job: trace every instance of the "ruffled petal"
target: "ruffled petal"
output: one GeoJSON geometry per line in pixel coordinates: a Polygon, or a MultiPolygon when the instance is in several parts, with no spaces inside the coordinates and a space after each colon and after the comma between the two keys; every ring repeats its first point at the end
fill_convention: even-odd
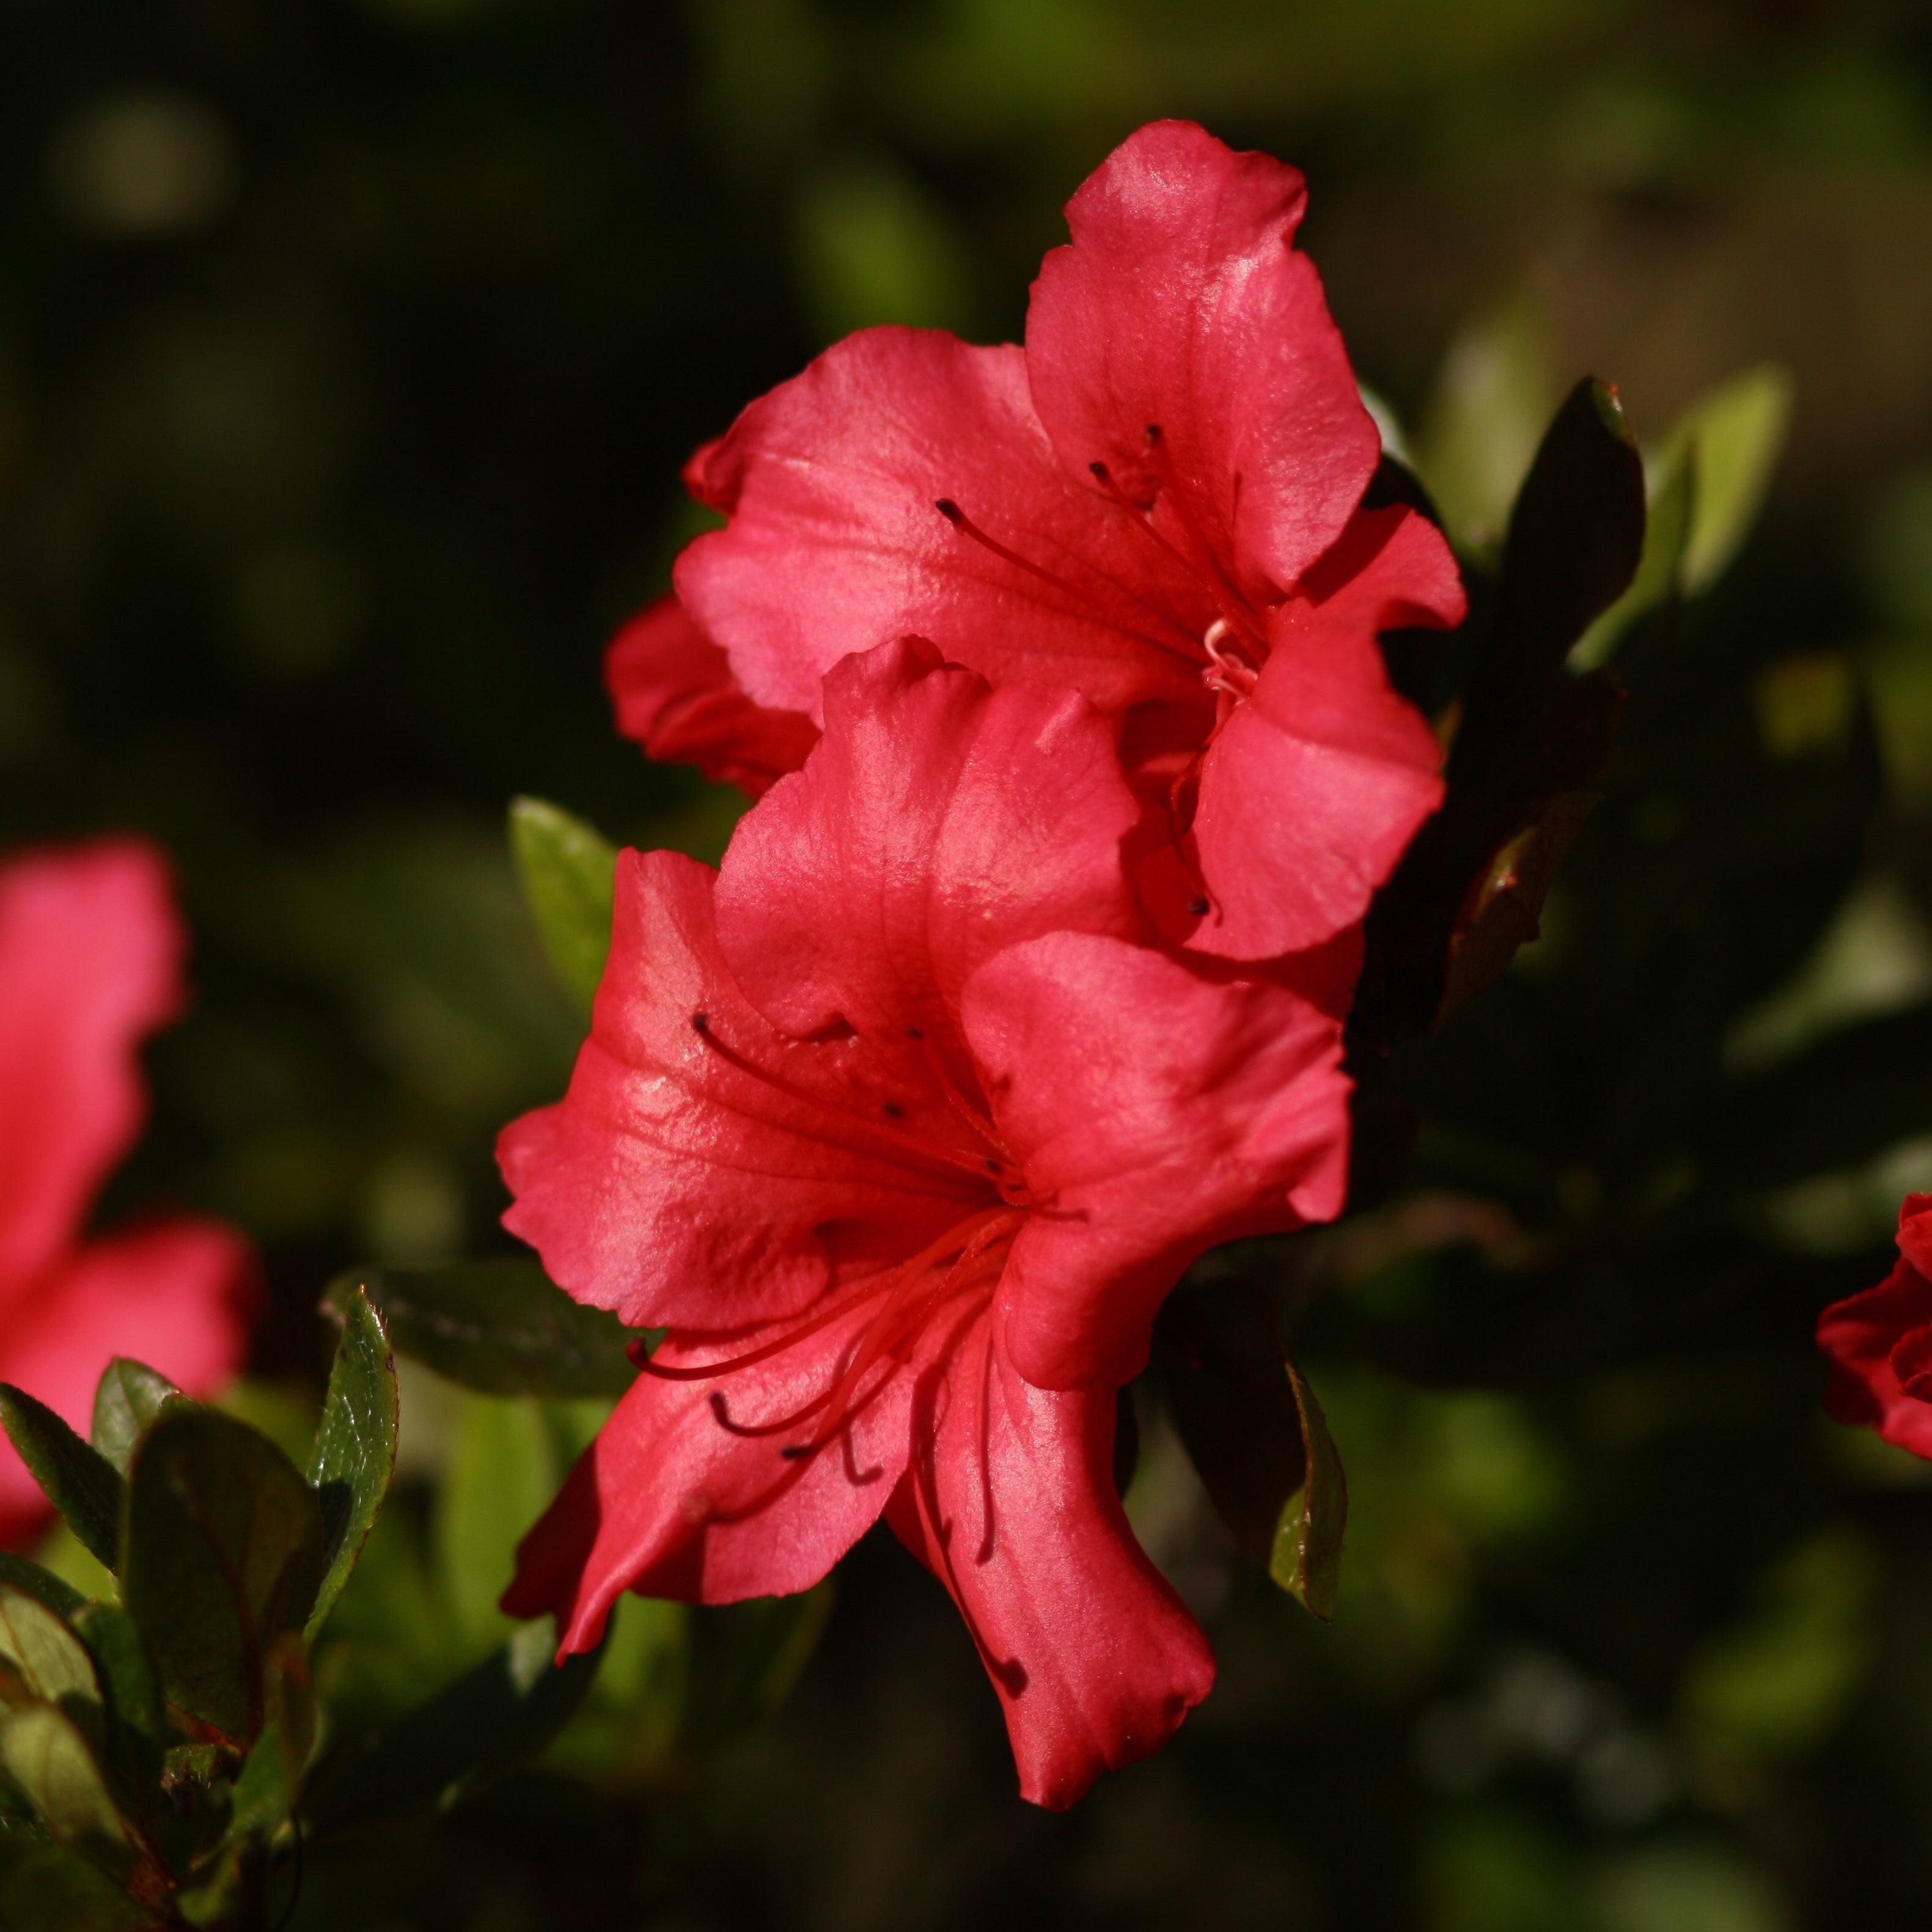
{"type": "Polygon", "coordinates": [[[563,1101],[514,1121],[499,1138],[499,1164],[514,1199],[504,1224],[538,1250],[553,1280],[580,1300],[616,1310],[629,1324],[725,1330],[796,1312],[822,1294],[847,1260],[912,1253],[982,1199],[984,1187],[938,1161],[901,1150],[920,1118],[904,1111],[861,1041],[802,1042],[782,1036],[745,998],[716,945],[711,870],[678,854],[625,852],[619,860],[611,951],[586,1041],[563,1101]]]}
{"type": "Polygon", "coordinates": [[[1441,748],[1424,717],[1390,687],[1376,637],[1382,628],[1450,621],[1461,613],[1461,589],[1439,532],[1414,512],[1399,508],[1366,513],[1357,524],[1375,546],[1334,596],[1319,603],[1292,599],[1271,616],[1270,653],[1252,695],[1238,706],[1204,757],[1191,840],[1210,909],[1187,940],[1196,950],[1221,957],[1256,961],[1319,945],[1360,920],[1416,832],[1442,802],[1441,748]]]}
{"type": "Polygon", "coordinates": [[[181,1010],[184,935],[170,904],[167,863],[152,847],[129,840],[20,856],[0,869],[0,1310],[74,1238],[96,1187],[139,1133],[146,1100],[135,1050],[142,1038],[181,1010]]]}
{"type": "Polygon", "coordinates": [[[1024,680],[1078,690],[1102,707],[1198,696],[1198,640],[1216,613],[1196,573],[1162,549],[1133,515],[1063,470],[1034,414],[1020,349],[974,347],[940,332],[890,326],[862,332],[829,349],[799,376],[748,406],[722,442],[703,452],[693,478],[700,495],[730,515],[727,529],[698,538],[676,566],[677,593],[705,633],[724,647],[744,687],[761,704],[820,715],[820,680],[841,657],[911,632],[932,638],[947,658],[1004,683],[1024,680]]]}
{"type": "MultiPolygon", "coordinates": [[[[723,1603],[804,1591],[818,1582],[880,1515],[908,1462],[912,1378],[894,1364],[867,1378],[838,1435],[808,1455],[787,1458],[783,1450],[809,1442],[819,1418],[800,1413],[835,1384],[878,1306],[866,1302],[793,1346],[709,1379],[671,1380],[645,1372],[620,1404],[549,1510],[523,1542],[504,1610],[518,1618],[555,1612],[563,1653],[590,1649],[600,1639],[611,1606],[626,1590],[691,1602],[723,1603]]],[[[782,1330],[759,1330],[696,1348],[668,1338],[653,1359],[653,1368],[690,1366],[751,1353],[782,1336],[782,1330]]]]}
{"type": "Polygon", "coordinates": [[[1113,1390],[1044,1391],[1022,1380],[994,1346],[993,1322],[982,1314],[922,1369],[913,1420],[916,1452],[887,1512],[894,1531],[947,1587],[962,1610],[1003,1707],[1024,1798],[1056,1810],[1076,1802],[1101,1772],[1142,1758],[1162,1744],[1214,1684],[1214,1659],[1202,1630],[1136,1544],[1112,1485],[1113,1390]]]}
{"type": "MultiPolygon", "coordinates": [[[[36,1282],[9,1314],[0,1344],[0,1377],[34,1394],[84,1435],[89,1426],[95,1384],[111,1359],[120,1354],[148,1364],[196,1398],[216,1394],[242,1367],[256,1296],[255,1260],[248,1244],[234,1232],[214,1222],[184,1220],[162,1222],[92,1244],[62,1260],[36,1282]]],[[[46,1502],[10,1445],[0,1440],[0,1547],[20,1548],[49,1519],[46,1502]]]]}
{"type": "Polygon", "coordinates": [[[658,599],[625,626],[606,651],[604,674],[620,733],[636,742],[653,760],[696,765],[712,782],[734,783],[755,799],[779,777],[800,767],[818,737],[817,728],[800,712],[772,710],[755,704],[737,684],[725,653],[703,634],[674,596],[658,599]]]}
{"type": "Polygon", "coordinates": [[[1873,1426],[1888,1442],[1932,1460],[1932,1384],[1926,1373],[1932,1362],[1932,1282],[1915,1263],[1915,1255],[1924,1252],[1927,1215],[1932,1196],[1910,1197],[1900,1219],[1901,1258],[1885,1282],[1827,1308],[1818,1319],[1817,1344],[1832,1364],[1825,1400],[1828,1411],[1841,1422],[1873,1426]]]}
{"type": "Polygon", "coordinates": [[[1168,121],[1144,126],[1120,146],[1077,192],[1066,209],[1072,242],[1048,254],[1034,286],[1025,334],[1028,366],[1035,407],[1070,472],[1084,478],[1096,461],[1183,547],[1204,547],[1246,596],[1258,604],[1288,590],[1340,534],[1379,460],[1379,436],[1364,405],[1312,264],[1292,245],[1306,202],[1300,172],[1264,154],[1234,152],[1193,123],[1168,121]]]}
{"type": "Polygon", "coordinates": [[[1018,1372],[1042,1387],[1124,1384],[1144,1365],[1151,1318],[1184,1268],[1207,1248],[1236,1237],[1295,1228],[1339,1213],[1346,1191],[1349,1082],[1342,1071],[1340,1024],[1284,986],[1209,982],[1164,956],[1104,938],[1060,933],[1002,952],[969,982],[964,1004],[968,1036],[986,1077],[998,1127],[1022,1161],[1037,1206],[1016,1239],[1003,1294],[1004,1344],[1018,1372]]]}
{"type": "Polygon", "coordinates": [[[1136,918],[1123,868],[1121,844],[1140,814],[1119,768],[1108,722],[1074,694],[1021,686],[993,691],[975,674],[943,664],[932,645],[912,639],[845,660],[826,680],[826,735],[802,773],[782,785],[741,824],[723,866],[716,897],[719,944],[748,995],[777,1026],[804,1037],[844,1023],[863,1034],[901,1036],[912,1024],[954,1036],[961,989],[974,970],[1002,947],[1058,929],[1131,934],[1136,918]]]}

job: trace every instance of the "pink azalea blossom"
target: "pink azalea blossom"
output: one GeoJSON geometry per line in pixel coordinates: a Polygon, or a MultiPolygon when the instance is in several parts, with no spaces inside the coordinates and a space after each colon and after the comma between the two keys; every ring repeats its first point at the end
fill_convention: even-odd
{"type": "MultiPolygon", "coordinates": [[[[212,1394],[241,1366],[255,1271],[250,1249],[231,1228],[200,1219],[158,1219],[91,1240],[81,1228],[98,1186],[139,1135],[146,1102],[135,1053],[141,1039],[181,1010],[184,937],[170,902],[166,862],[145,844],[118,841],[68,850],[31,853],[0,867],[0,1378],[27,1390],[85,1434],[98,1376],[116,1354],[143,1360],[194,1395],[212,1394]]],[[[10,1445],[0,1441],[0,1547],[23,1547],[50,1520],[46,1501],[10,1445]]]]}
{"type": "Polygon", "coordinates": [[[1100,1772],[1155,1749],[1210,1686],[1213,1664],[1199,1629],[1132,1540],[1110,1475],[1117,1388],[1144,1364],[1152,1315],[1184,1267],[1212,1244],[1332,1216],[1346,1180],[1347,1092],[1336,1020],[1282,985],[1205,978],[1142,943],[1120,853],[1139,816],[1102,716],[1074,694],[987,683],[911,639],[846,660],[826,680],[824,739],[742,821],[719,873],[671,853],[622,856],[610,962],[567,1097],[506,1130],[499,1155],[515,1202],[505,1218],[574,1297],[669,1334],[524,1550],[507,1608],[558,1614],[566,1651],[592,1646],[623,1590],[715,1603],[809,1588],[881,1514],[955,1595],[1004,1706],[1024,1795],[1042,1804],[1069,1804],[1100,1772]]]}
{"type": "Polygon", "coordinates": [[[1831,1413],[1842,1422],[1873,1426],[1886,1440],[1932,1460],[1932,1195],[1909,1196],[1900,1210],[1898,1240],[1900,1258],[1885,1282],[1827,1308],[1818,1320],[1817,1342],[1833,1365],[1826,1402],[1831,1413]]]}
{"type": "Polygon", "coordinates": [[[1068,206],[1072,242],[1048,254],[1033,290],[1024,346],[974,347],[944,333],[892,326],[858,333],[755,404],[688,466],[691,487],[729,520],[687,548],[675,573],[680,598],[703,634],[724,650],[748,704],[817,716],[820,677],[845,652],[910,632],[991,679],[1078,689],[1116,721],[1132,776],[1164,819],[1164,850],[1141,884],[1167,932],[1202,952],[1251,962],[1316,947],[1354,925],[1441,795],[1438,746],[1424,720],[1389,688],[1376,640],[1384,628],[1459,622],[1465,602],[1453,557],[1436,527],[1408,508],[1365,503],[1380,448],[1312,264],[1293,244],[1306,200],[1302,176],[1264,154],[1235,153],[1192,123],[1144,127],[1104,163],[1068,206]]]}

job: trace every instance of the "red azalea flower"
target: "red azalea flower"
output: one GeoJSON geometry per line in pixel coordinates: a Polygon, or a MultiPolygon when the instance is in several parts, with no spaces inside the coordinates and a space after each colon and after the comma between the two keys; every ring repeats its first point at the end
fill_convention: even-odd
{"type": "Polygon", "coordinates": [[[593,1645],[622,1590],[717,1603],[810,1587],[881,1514],[956,1596],[1003,1701],[1026,1796],[1052,1806],[1072,1802],[1100,1771],[1154,1750],[1210,1688],[1213,1665],[1201,1632],[1132,1540],[1110,1477],[1116,1388],[1139,1370],[1156,1305],[1194,1256],[1234,1234],[1293,1228],[1338,1211],[1346,1174],[1346,1093],[1336,1022],[1282,986],[1210,981],[1138,944],[1119,848],[1138,815],[1101,717],[1073,694],[987,684],[914,639],[845,661],[826,681],[826,734],[802,773],[782,781],[741,824],[719,873],[670,853],[622,856],[609,965],[567,1098],[507,1129],[499,1156],[516,1202],[505,1218],[571,1294],[669,1334],[523,1550],[507,1608],[559,1613],[566,1651],[593,1645]]]}
{"type": "Polygon", "coordinates": [[[1068,206],[1072,244],[1050,252],[1034,287],[1024,346],[974,347],[944,333],[884,327],[850,337],[749,409],[686,470],[694,492],[730,520],[688,548],[676,570],[680,598],[758,704],[815,714],[821,674],[848,650],[912,632],[993,680],[1072,687],[1123,720],[1125,754],[1144,791],[1166,807],[1175,862],[1149,894],[1172,932],[1207,953],[1255,961],[1315,946],[1355,923],[1440,795],[1438,746],[1423,718],[1389,688],[1376,640],[1384,628],[1459,622],[1465,604],[1453,557],[1435,526],[1406,507],[1363,507],[1380,450],[1312,264],[1292,244],[1306,200],[1300,172],[1259,154],[1236,154],[1192,123],[1144,127],[1106,160],[1068,206]]]}
{"type": "Polygon", "coordinates": [[[652,604],[622,628],[607,650],[604,670],[620,734],[636,741],[654,760],[696,764],[713,782],[735,783],[755,799],[779,776],[798,769],[819,736],[817,726],[801,712],[770,710],[752,702],[735,682],[724,652],[704,637],[674,598],[665,597],[652,604]]]}
{"type": "Polygon", "coordinates": [[[1817,1342],[1833,1364],[1826,1405],[1837,1420],[1874,1426],[1885,1439],[1932,1460],[1932,1195],[1909,1196],[1901,1210],[1897,1240],[1901,1257],[1885,1282],[1826,1309],[1818,1321],[1817,1342]]]}
{"type": "MultiPolygon", "coordinates": [[[[148,1362],[192,1394],[212,1394],[241,1366],[254,1264],[247,1245],[229,1228],[200,1220],[161,1220],[97,1241],[81,1241],[79,1230],[98,1186],[137,1136],[145,1106],[135,1051],[140,1039],[181,1010],[183,934],[170,903],[166,862],[144,844],[118,842],[19,857],[0,868],[0,1378],[26,1389],[85,1433],[95,1383],[112,1358],[123,1354],[148,1362]]],[[[50,1520],[46,1501],[10,1447],[0,1440],[0,1546],[21,1548],[50,1520]]]]}

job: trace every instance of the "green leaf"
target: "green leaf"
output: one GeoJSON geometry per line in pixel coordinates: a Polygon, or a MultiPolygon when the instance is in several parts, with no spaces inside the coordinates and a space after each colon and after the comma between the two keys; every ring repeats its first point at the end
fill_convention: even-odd
{"type": "Polygon", "coordinates": [[[10,1384],[0,1384],[0,1423],[38,1483],[88,1551],[111,1570],[116,1567],[124,1485],[119,1472],[55,1413],[31,1396],[10,1384]]]}
{"type": "Polygon", "coordinates": [[[133,1849],[105,1778],[80,1726],[66,1712],[50,1703],[33,1703],[0,1714],[0,1773],[31,1802],[42,1822],[56,1841],[86,1846],[92,1856],[124,1868],[133,1863],[133,1849]]]}
{"type": "Polygon", "coordinates": [[[748,1730],[783,1705],[818,1646],[835,1603],[835,1582],[829,1578],[811,1590],[791,1596],[754,1599],[707,1613],[699,1629],[700,1653],[692,1698],[692,1730],[712,1746],[748,1730]]]}
{"type": "Polygon", "coordinates": [[[231,1830],[271,1838],[293,1812],[316,1738],[315,1702],[305,1647],[298,1637],[285,1636],[271,1652],[265,1667],[266,1714],[262,1730],[234,1784],[231,1830]]]}
{"type": "Polygon", "coordinates": [[[1606,662],[1624,634],[1640,619],[1680,592],[1686,549],[1690,540],[1698,484],[1697,460],[1694,450],[1686,448],[1667,454],[1646,479],[1648,508],[1643,546],[1636,572],[1624,594],[1593,622],[1570,652],[1570,665],[1578,671],[1594,669],[1606,662]]]}
{"type": "Polygon", "coordinates": [[[1630,585],[1642,554],[1647,512],[1642,462],[1613,390],[1588,378],[1575,386],[1546,432],[1512,512],[1492,627],[1468,688],[1450,760],[1451,782],[1463,784],[1522,754],[1518,740],[1546,706],[1573,645],[1630,585]]]}
{"type": "Polygon", "coordinates": [[[568,1466],[542,1406],[536,1402],[470,1396],[460,1400],[435,1499],[432,1533],[446,1601],[476,1655],[506,1640],[515,1628],[496,1606],[514,1573],[516,1546],[556,1493],[568,1466]]]}
{"type": "Polygon", "coordinates": [[[309,1480],[317,1494],[322,1527],[325,1574],[308,1622],[310,1635],[318,1630],[344,1586],[382,1508],[394,1472],[398,1438],[399,1400],[394,1368],[383,1324],[364,1291],[358,1287],[343,1299],[337,1309],[343,1326],[309,1468],[309,1480]]]}
{"type": "Polygon", "coordinates": [[[554,1635],[548,1618],[527,1626],[484,1661],[336,1768],[317,1789],[308,1814],[316,1837],[448,1809],[481,1786],[541,1754],[578,1708],[596,1674],[600,1653],[592,1652],[554,1664],[554,1635]]]}
{"type": "Polygon", "coordinates": [[[1415,466],[1443,513],[1444,524],[1459,549],[1482,554],[1499,544],[1513,502],[1558,394],[1546,323],[1533,301],[1518,296],[1477,318],[1452,341],[1414,440],[1415,466]]]}
{"type": "Polygon", "coordinates": [[[123,1587],[126,1602],[154,1659],[169,1700],[232,1738],[252,1740],[263,1721],[263,1659],[278,1637],[301,1629],[314,1604],[324,1570],[322,1522],[315,1494],[280,1450],[255,1430],[213,1409],[170,1406],[140,1442],[131,1468],[123,1587]]]}
{"type": "Polygon", "coordinates": [[[1216,1510],[1243,1545],[1266,1564],[1274,1580],[1324,1622],[1331,1615],[1346,1513],[1346,1492],[1339,1459],[1312,1393],[1281,1346],[1267,1293],[1252,1283],[1186,1282],[1170,1297],[1155,1325],[1156,1355],[1172,1419],[1216,1510]]]}
{"type": "Polygon", "coordinates": [[[1295,1396],[1304,1445],[1306,1479],[1283,1506],[1268,1564],[1270,1576],[1320,1620],[1330,1620],[1339,1580],[1348,1505],[1346,1481],[1339,1456],[1313,1392],[1294,1364],[1284,1355],[1282,1362],[1295,1396]]]}
{"type": "Polygon", "coordinates": [[[1736,554],[1761,510],[1789,427],[1794,388],[1788,370],[1767,363],[1746,371],[1700,399],[1674,427],[1666,448],[1669,455],[1694,451],[1696,474],[1696,504],[1682,564],[1682,582],[1686,594],[1696,595],[1713,585],[1736,554]]]}
{"type": "Polygon", "coordinates": [[[132,1618],[116,1605],[88,1604],[74,1620],[74,1633],[88,1647],[105,1707],[101,1750],[103,1765],[125,1804],[144,1817],[151,1813],[166,1741],[165,1712],[152,1661],[132,1618]]]}
{"type": "Polygon", "coordinates": [[[68,1708],[100,1706],[102,1694],[92,1660],[83,1642],[59,1616],[27,1592],[0,1584],[0,1706],[20,1706],[34,1700],[68,1708]]]}
{"type": "Polygon", "coordinates": [[[422,1268],[364,1270],[338,1277],[326,1292],[325,1306],[340,1310],[358,1287],[365,1288],[396,1349],[463,1386],[488,1394],[566,1397],[622,1395],[635,1379],[636,1370],[626,1351],[644,1332],[625,1328],[612,1314],[578,1304],[550,1282],[535,1261],[506,1258],[422,1268]]]}
{"type": "Polygon", "coordinates": [[[62,1617],[69,1618],[88,1600],[82,1594],[36,1564],[8,1552],[0,1551],[0,1583],[26,1592],[62,1617]]]}
{"type": "Polygon", "coordinates": [[[80,1854],[62,1845],[44,1843],[15,1845],[0,1841],[0,1927],[5,1932],[152,1932],[158,1922],[154,1912],[136,1904],[123,1890],[80,1854]]]}
{"type": "Polygon", "coordinates": [[[158,1414],[164,1402],[181,1393],[165,1376],[138,1362],[118,1356],[110,1362],[96,1388],[92,1430],[92,1445],[124,1478],[138,1438],[158,1414]]]}
{"type": "Polygon", "coordinates": [[[564,986],[588,1017],[610,946],[617,849],[586,822],[545,801],[525,797],[514,800],[510,809],[511,843],[520,884],[546,952],[564,986]]]}
{"type": "Polygon", "coordinates": [[[1215,1508],[1243,1546],[1264,1562],[1271,1558],[1283,1507],[1305,1480],[1306,1472],[1300,1422],[1268,1298],[1260,1288],[1242,1282],[1190,1282],[1174,1290],[1162,1310],[1155,1328],[1156,1358],[1169,1413],[1215,1508]]]}

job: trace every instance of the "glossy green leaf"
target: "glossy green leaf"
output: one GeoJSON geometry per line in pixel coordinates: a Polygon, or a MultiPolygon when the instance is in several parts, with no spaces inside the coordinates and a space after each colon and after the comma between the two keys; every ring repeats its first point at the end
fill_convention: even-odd
{"type": "Polygon", "coordinates": [[[1697,460],[1694,450],[1687,448],[1668,453],[1647,479],[1647,515],[1642,548],[1636,572],[1625,592],[1594,622],[1570,651],[1571,668],[1580,670],[1594,669],[1607,661],[1620,639],[1634,622],[1678,593],[1682,587],[1684,560],[1691,534],[1698,485],[1697,460]]]}
{"type": "Polygon", "coordinates": [[[1789,428],[1794,388],[1788,370],[1767,363],[1746,371],[1699,400],[1672,429],[1667,452],[1694,452],[1697,477],[1696,502],[1682,566],[1683,588],[1692,596],[1710,588],[1733,559],[1760,513],[1789,428]]]}
{"type": "Polygon", "coordinates": [[[1450,754],[1451,782],[1466,788],[1526,755],[1520,741],[1547,704],[1572,647],[1630,585],[1642,554],[1647,512],[1642,461],[1613,389],[1587,379],[1574,387],[1545,434],[1512,512],[1492,626],[1466,695],[1464,717],[1450,754]]]}
{"type": "Polygon", "coordinates": [[[469,1792],[540,1754],[577,1710],[599,1666],[598,1653],[572,1657],[560,1666],[551,1660],[556,1642],[550,1622],[545,1619],[525,1627],[509,1642],[334,1770],[316,1792],[308,1814],[318,1837],[450,1808],[469,1792]]]}
{"type": "Polygon", "coordinates": [[[513,801],[510,812],[511,842],[520,885],[547,953],[564,986],[588,1017],[608,955],[610,938],[616,849],[590,825],[553,804],[527,797],[513,801]]]}
{"type": "Polygon", "coordinates": [[[154,1913],[136,1904],[126,1892],[84,1857],[64,1846],[49,1843],[10,1844],[0,1840],[0,1932],[152,1932],[158,1922],[154,1913]]]}
{"type": "Polygon", "coordinates": [[[116,1567],[123,1491],[122,1478],[112,1466],[52,1411],[23,1390],[0,1383],[0,1423],[38,1483],[88,1551],[111,1570],[116,1567]]]}
{"type": "Polygon", "coordinates": [[[611,1314],[577,1304],[549,1281],[536,1262],[507,1258],[410,1269],[365,1269],[340,1276],[328,1291],[325,1306],[339,1310],[358,1288],[365,1288],[397,1352],[423,1363],[451,1381],[484,1394],[567,1397],[621,1395],[635,1379],[636,1370],[626,1352],[643,1331],[626,1329],[611,1314]]]}
{"type": "Polygon", "coordinates": [[[62,1617],[71,1618],[89,1599],[39,1565],[9,1552],[0,1551],[0,1583],[23,1592],[62,1617]]]}
{"type": "Polygon", "coordinates": [[[263,1658],[278,1636],[301,1629],[314,1603],[324,1570],[322,1521],[315,1494],[280,1450],[255,1430],[213,1409],[170,1407],[143,1438],[133,1462],[123,1586],[126,1602],[154,1659],[169,1700],[233,1738],[252,1739],[262,1723],[263,1658]]]}
{"type": "Polygon", "coordinates": [[[325,1572],[308,1623],[311,1635],[319,1628],[343,1589],[382,1506],[395,1468],[400,1414],[394,1366],[385,1330],[365,1292],[358,1287],[334,1306],[343,1328],[309,1466],[309,1480],[316,1492],[322,1526],[325,1572]]]}
{"type": "Polygon", "coordinates": [[[1269,1562],[1270,1575],[1324,1622],[1331,1618],[1339,1578],[1348,1508],[1346,1484],[1340,1460],[1314,1393],[1295,1364],[1284,1355],[1283,1364],[1295,1399],[1304,1446],[1306,1479],[1282,1508],[1269,1562]]]}
{"type": "Polygon", "coordinates": [[[167,1378],[142,1364],[124,1358],[113,1359],[97,1384],[92,1426],[92,1446],[124,1478],[139,1436],[155,1418],[166,1400],[181,1393],[167,1378]]]}
{"type": "Polygon", "coordinates": [[[0,1713],[0,1774],[32,1804],[36,1814],[56,1841],[86,1846],[91,1854],[115,1864],[133,1862],[129,1837],[100,1766],[79,1724],[65,1712],[50,1703],[32,1703],[0,1713]]]}

